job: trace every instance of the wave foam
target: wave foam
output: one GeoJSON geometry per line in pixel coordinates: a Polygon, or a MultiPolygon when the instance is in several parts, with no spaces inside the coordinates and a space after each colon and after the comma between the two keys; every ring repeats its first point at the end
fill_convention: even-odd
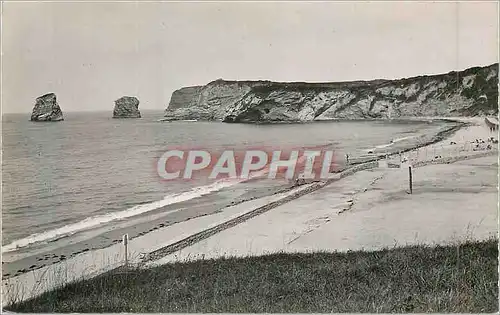
{"type": "Polygon", "coordinates": [[[40,233],[34,234],[22,239],[16,240],[2,247],[2,253],[11,252],[28,246],[37,243],[45,242],[66,236],[110,222],[127,218],[145,213],[169,205],[189,200],[206,195],[237,184],[242,181],[238,181],[223,179],[208,185],[195,187],[189,191],[170,195],[161,200],[145,204],[138,205],[128,209],[87,218],[81,221],[58,228],[40,233]]]}

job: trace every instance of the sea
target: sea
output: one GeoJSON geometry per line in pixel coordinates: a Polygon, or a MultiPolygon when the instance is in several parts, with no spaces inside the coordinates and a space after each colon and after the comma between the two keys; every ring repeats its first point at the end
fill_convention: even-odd
{"type": "Polygon", "coordinates": [[[291,124],[229,124],[220,122],[160,121],[164,112],[143,110],[141,119],[113,119],[110,112],[66,112],[64,121],[51,123],[30,122],[28,114],[4,114],[2,121],[2,254],[22,253],[19,258],[36,255],[72,244],[81,243],[94,248],[110,245],[112,240],[108,237],[98,237],[110,231],[109,227],[139,225],[143,233],[150,230],[149,226],[172,211],[180,215],[184,212],[189,218],[212,213],[217,208],[255,193],[254,197],[271,193],[285,184],[276,180],[252,181],[248,183],[222,183],[201,178],[189,180],[163,181],[156,172],[156,161],[169,147],[203,147],[211,150],[230,149],[243,149],[249,147],[308,147],[329,146],[340,156],[347,154],[354,157],[371,148],[387,146],[395,141],[438,130],[441,124],[415,121],[325,121],[291,124]]]}

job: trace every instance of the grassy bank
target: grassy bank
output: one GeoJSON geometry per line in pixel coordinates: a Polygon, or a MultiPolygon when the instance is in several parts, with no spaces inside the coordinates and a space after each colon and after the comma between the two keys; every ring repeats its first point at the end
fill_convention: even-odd
{"type": "Polygon", "coordinates": [[[109,273],[90,280],[71,284],[61,289],[46,293],[35,299],[9,306],[8,310],[20,312],[275,312],[460,312],[467,313],[498,311],[498,240],[490,240],[482,242],[471,242],[456,246],[441,246],[437,247],[413,246],[373,252],[323,253],[301,254],[276,254],[260,257],[222,259],[170,264],[146,270],[133,270],[126,273],[109,273]]]}

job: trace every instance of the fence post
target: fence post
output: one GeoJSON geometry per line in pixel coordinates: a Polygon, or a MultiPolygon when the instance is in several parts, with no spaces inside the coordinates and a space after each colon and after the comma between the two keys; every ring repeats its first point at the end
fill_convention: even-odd
{"type": "Polygon", "coordinates": [[[409,165],[409,186],[410,194],[412,194],[412,167],[413,166],[409,165]]]}
{"type": "Polygon", "coordinates": [[[124,234],[123,237],[124,250],[125,256],[125,266],[127,269],[128,265],[128,234],[124,234]]]}

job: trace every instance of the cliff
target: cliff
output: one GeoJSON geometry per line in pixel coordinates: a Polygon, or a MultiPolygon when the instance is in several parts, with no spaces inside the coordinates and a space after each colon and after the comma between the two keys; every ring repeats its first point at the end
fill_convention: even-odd
{"type": "Polygon", "coordinates": [[[63,115],[62,111],[57,102],[56,95],[53,93],[49,93],[36,98],[35,105],[32,112],[30,120],[33,121],[63,121],[63,115]]]}
{"type": "Polygon", "coordinates": [[[215,120],[230,122],[260,122],[305,121],[328,119],[396,118],[401,117],[440,116],[472,116],[498,113],[498,63],[489,66],[469,68],[463,71],[437,75],[423,76],[393,80],[379,80],[331,83],[308,83],[298,82],[288,83],[264,81],[232,81],[216,80],[204,86],[188,87],[175,91],[165,112],[165,117],[172,120],[180,119],[215,120]]]}
{"type": "Polygon", "coordinates": [[[139,109],[138,110],[139,105],[139,101],[136,97],[124,96],[119,99],[115,101],[115,105],[113,113],[113,118],[142,118],[139,109]]]}

